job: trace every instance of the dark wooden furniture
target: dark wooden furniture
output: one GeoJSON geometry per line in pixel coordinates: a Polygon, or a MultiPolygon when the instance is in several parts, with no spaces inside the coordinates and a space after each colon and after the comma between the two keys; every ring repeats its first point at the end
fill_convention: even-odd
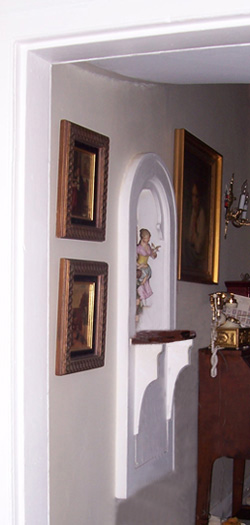
{"type": "Polygon", "coordinates": [[[228,292],[238,294],[236,295],[241,295],[246,297],[250,297],[250,281],[225,281],[225,284],[228,292]]]}
{"type": "Polygon", "coordinates": [[[151,344],[168,343],[185,340],[192,339],[196,337],[196,332],[188,330],[160,330],[156,331],[150,330],[141,331],[136,333],[131,339],[132,344],[151,344]]]}
{"type": "Polygon", "coordinates": [[[237,516],[242,519],[250,519],[250,507],[242,505],[245,460],[250,458],[250,349],[241,350],[231,349],[223,349],[218,352],[218,362],[217,375],[214,379],[210,375],[210,364],[211,352],[209,348],[199,350],[199,398],[198,421],[198,478],[196,512],[196,525],[208,525],[213,464],[216,459],[222,457],[234,458],[233,487],[233,496],[232,515],[237,516]]]}

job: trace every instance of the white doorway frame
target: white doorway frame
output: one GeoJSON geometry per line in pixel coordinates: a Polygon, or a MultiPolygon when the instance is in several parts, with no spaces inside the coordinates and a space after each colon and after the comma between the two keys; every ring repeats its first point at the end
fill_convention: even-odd
{"type": "MultiPolygon", "coordinates": [[[[143,41],[148,52],[155,47],[157,38],[161,47],[164,42],[169,46],[169,35],[174,32],[179,33],[179,45],[184,34],[196,31],[196,42],[204,37],[204,22],[198,23],[189,22],[181,34],[180,27],[168,25],[155,25],[114,31],[96,32],[80,35],[70,35],[66,33],[54,37],[42,39],[41,34],[39,40],[16,44],[16,88],[15,142],[14,207],[14,305],[14,406],[14,475],[15,522],[19,525],[49,525],[49,438],[48,425],[49,403],[48,376],[49,266],[49,176],[51,80],[51,68],[53,64],[83,60],[90,61],[93,56],[110,56],[120,54],[125,40],[129,41],[131,54],[143,49],[143,41]],[[37,317],[34,301],[39,302],[39,316],[37,317]],[[36,334],[36,351],[34,354],[34,334],[36,334]],[[32,501],[32,494],[35,489],[37,497],[32,501]],[[34,297],[34,282],[38,283],[34,297]],[[36,216],[36,229],[32,226],[36,216]]],[[[208,23],[206,29],[211,31],[209,46],[213,46],[214,33],[221,31],[214,20],[208,23]]]]}

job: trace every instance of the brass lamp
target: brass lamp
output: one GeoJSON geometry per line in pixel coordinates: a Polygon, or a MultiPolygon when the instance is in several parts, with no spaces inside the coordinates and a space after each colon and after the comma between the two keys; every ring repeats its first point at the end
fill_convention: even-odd
{"type": "Polygon", "coordinates": [[[225,229],[224,236],[226,239],[228,226],[230,221],[235,227],[248,226],[250,225],[250,221],[246,219],[249,199],[248,186],[247,180],[246,179],[242,185],[241,192],[237,208],[231,208],[236,198],[233,193],[234,177],[233,173],[230,183],[229,190],[226,186],[224,202],[225,212],[225,229]]]}
{"type": "Polygon", "coordinates": [[[210,299],[210,303],[212,310],[212,322],[215,324],[216,328],[223,324],[226,320],[235,323],[239,323],[236,319],[232,317],[227,319],[223,313],[223,309],[226,304],[231,305],[237,305],[237,301],[233,293],[221,292],[209,294],[210,299]]]}

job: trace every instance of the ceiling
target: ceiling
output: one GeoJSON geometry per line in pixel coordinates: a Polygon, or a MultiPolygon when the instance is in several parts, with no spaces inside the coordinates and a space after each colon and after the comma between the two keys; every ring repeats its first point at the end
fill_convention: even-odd
{"type": "Polygon", "coordinates": [[[186,84],[229,83],[250,83],[250,45],[242,47],[215,47],[211,49],[188,49],[180,51],[171,51],[141,54],[132,56],[114,57],[92,60],[90,63],[107,71],[121,75],[133,79],[159,83],[186,84]]]}
{"type": "Polygon", "coordinates": [[[239,83],[250,84],[250,17],[235,17],[231,20],[227,18],[206,21],[201,20],[184,24],[164,24],[133,30],[124,30],[114,29],[112,33],[105,32],[89,39],[75,38],[72,43],[61,44],[57,46],[40,48],[36,51],[39,55],[55,64],[60,63],[72,63],[85,68],[89,65],[96,68],[100,68],[108,74],[119,75],[130,79],[156,83],[173,84],[208,84],[239,83]]]}
{"type": "Polygon", "coordinates": [[[121,75],[127,78],[159,83],[188,84],[229,83],[250,83],[250,27],[246,27],[222,28],[207,31],[181,32],[174,34],[163,34],[151,37],[109,42],[96,44],[95,48],[91,47],[91,52],[87,54],[85,60],[80,59],[79,48],[76,60],[81,68],[89,64],[102,69],[109,73],[121,75]]]}

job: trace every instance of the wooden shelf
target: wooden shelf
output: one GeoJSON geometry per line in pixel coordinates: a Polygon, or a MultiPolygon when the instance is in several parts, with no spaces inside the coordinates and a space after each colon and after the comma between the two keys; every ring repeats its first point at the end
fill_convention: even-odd
{"type": "Polygon", "coordinates": [[[141,331],[136,333],[131,339],[131,344],[151,344],[168,343],[190,339],[194,339],[196,336],[196,332],[188,330],[170,330],[148,331],[144,330],[146,331],[141,331]]]}

